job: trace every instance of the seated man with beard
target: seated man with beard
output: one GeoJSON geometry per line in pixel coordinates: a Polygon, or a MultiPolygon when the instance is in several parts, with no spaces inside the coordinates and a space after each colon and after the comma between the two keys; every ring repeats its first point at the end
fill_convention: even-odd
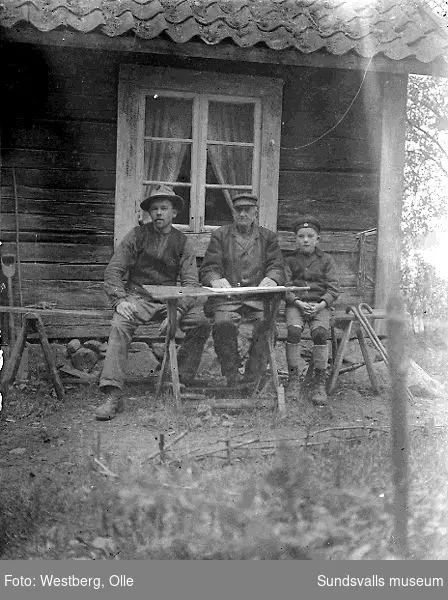
{"type": "MultiPolygon", "coordinates": [[[[258,212],[258,197],[249,193],[244,193],[233,197],[233,224],[221,227],[213,233],[200,270],[201,283],[205,286],[217,288],[235,287],[272,286],[283,285],[285,278],[282,255],[275,233],[257,224],[258,212]]],[[[265,332],[266,327],[264,318],[263,301],[256,298],[228,298],[221,296],[209,298],[205,307],[206,314],[211,314],[213,318],[212,334],[216,353],[221,366],[222,374],[226,377],[228,386],[236,385],[240,380],[239,370],[240,360],[238,353],[238,325],[243,317],[254,324],[251,346],[245,370],[244,380],[248,382],[255,380],[265,363],[267,348],[265,332]]]]}

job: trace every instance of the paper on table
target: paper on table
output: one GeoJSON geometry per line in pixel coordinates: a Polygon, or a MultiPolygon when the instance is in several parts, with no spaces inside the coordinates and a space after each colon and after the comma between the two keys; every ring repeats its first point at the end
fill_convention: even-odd
{"type": "Polygon", "coordinates": [[[248,286],[240,287],[229,287],[215,288],[204,286],[203,287],[207,290],[218,293],[222,293],[251,292],[270,291],[277,290],[281,290],[283,291],[289,289],[284,286],[261,286],[263,287],[258,286],[252,287],[248,286]]]}

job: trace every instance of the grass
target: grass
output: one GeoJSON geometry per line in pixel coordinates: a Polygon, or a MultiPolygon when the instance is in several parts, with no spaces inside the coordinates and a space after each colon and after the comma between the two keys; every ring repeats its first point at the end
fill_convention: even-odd
{"type": "MultiPolygon", "coordinates": [[[[393,507],[392,472],[388,433],[372,432],[366,439],[350,441],[332,438],[325,444],[304,448],[282,445],[272,457],[254,449],[248,456],[243,450],[233,452],[233,465],[209,457],[200,463],[187,461],[169,466],[151,463],[142,470],[130,464],[125,456],[105,456],[103,461],[117,477],[103,476],[92,459],[97,449],[79,444],[69,470],[60,465],[46,477],[36,477],[26,468],[13,467],[0,469],[0,556],[4,559],[30,558],[51,559],[335,559],[392,559],[393,507]]],[[[410,432],[409,525],[409,557],[419,559],[448,559],[448,442],[446,429],[430,424],[410,432]]],[[[414,357],[436,376],[444,374],[445,364],[438,351],[432,359],[426,348],[424,360],[414,357]]],[[[25,417],[33,407],[17,403],[25,417]]],[[[51,411],[51,401],[47,406],[40,404],[40,410],[51,411]]]]}
{"type": "MultiPolygon", "coordinates": [[[[372,436],[368,442],[350,444],[330,443],[315,450],[281,446],[273,459],[227,466],[218,465],[211,459],[201,467],[188,463],[172,468],[154,465],[144,474],[132,470],[124,463],[108,464],[118,475],[117,479],[101,476],[87,457],[79,464],[75,479],[83,484],[73,488],[73,480],[34,485],[32,481],[22,481],[19,487],[3,482],[0,515],[0,532],[7,543],[3,558],[32,558],[51,559],[84,558],[107,559],[379,559],[394,558],[389,545],[393,528],[391,474],[387,436],[372,436]]],[[[446,439],[437,431],[422,430],[413,435],[411,448],[410,545],[412,558],[448,558],[448,476],[446,439]]]]}

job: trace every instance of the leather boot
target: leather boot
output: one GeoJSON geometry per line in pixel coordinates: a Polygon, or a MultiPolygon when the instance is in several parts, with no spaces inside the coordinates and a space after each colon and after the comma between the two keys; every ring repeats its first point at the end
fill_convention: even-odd
{"type": "Polygon", "coordinates": [[[326,391],[326,371],[328,360],[328,345],[317,346],[316,344],[313,351],[314,371],[314,375],[312,395],[312,401],[315,406],[323,406],[327,404],[328,399],[326,391]]]}
{"type": "Polygon", "coordinates": [[[301,390],[301,386],[299,378],[300,345],[287,342],[286,345],[286,354],[289,376],[289,380],[286,392],[287,398],[297,400],[300,398],[301,390]]]}
{"type": "Polygon", "coordinates": [[[101,406],[96,409],[95,414],[96,419],[101,421],[110,420],[114,418],[117,414],[123,412],[124,408],[123,400],[121,397],[121,390],[118,388],[111,387],[109,391],[106,394],[106,400],[101,406]]]}
{"type": "Polygon", "coordinates": [[[268,355],[268,346],[265,331],[265,323],[261,322],[255,325],[250,346],[248,359],[245,368],[244,380],[247,382],[256,382],[262,374],[266,372],[268,355]]]}
{"type": "Polygon", "coordinates": [[[238,350],[238,337],[237,339],[238,329],[235,323],[227,322],[215,323],[212,330],[212,335],[214,342],[214,346],[221,368],[222,375],[226,377],[228,386],[233,386],[239,382],[240,378],[240,374],[238,369],[240,361],[238,350]]]}
{"type": "Polygon", "coordinates": [[[187,332],[186,337],[179,350],[177,356],[178,360],[179,376],[181,383],[188,385],[194,381],[201,359],[203,352],[204,346],[208,338],[210,331],[210,327],[207,321],[187,332]]]}

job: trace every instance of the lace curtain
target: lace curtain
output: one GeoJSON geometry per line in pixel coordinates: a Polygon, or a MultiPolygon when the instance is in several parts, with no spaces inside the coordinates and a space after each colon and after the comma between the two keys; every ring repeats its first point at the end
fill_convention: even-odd
{"type": "MultiPolygon", "coordinates": [[[[147,119],[145,135],[154,137],[175,138],[191,138],[192,129],[191,122],[191,102],[166,97],[160,99],[156,102],[151,102],[150,111],[150,120],[147,119]]],[[[151,141],[145,143],[144,174],[146,180],[175,182],[178,177],[185,154],[189,145],[188,143],[164,141],[151,141]]],[[[154,186],[148,185],[146,189],[146,195],[150,194],[154,186]]]]}
{"type": "MultiPolygon", "coordinates": [[[[176,98],[162,97],[155,101],[149,98],[147,106],[147,114],[151,116],[146,122],[145,135],[153,137],[192,139],[191,102],[176,98]]],[[[252,181],[252,149],[244,146],[229,146],[218,144],[209,144],[207,149],[210,162],[218,182],[223,185],[250,185],[252,181]]],[[[144,169],[144,176],[146,180],[176,182],[189,144],[178,142],[152,140],[145,142],[144,169]]],[[[209,112],[208,133],[209,139],[223,142],[230,141],[253,141],[253,121],[245,117],[248,111],[243,111],[243,118],[239,110],[239,105],[221,102],[213,102],[213,110],[209,112]]],[[[223,193],[228,206],[232,210],[232,197],[239,191],[223,189],[223,193]]],[[[150,194],[154,186],[149,184],[146,188],[146,195],[150,194]]]]}
{"type": "MultiPolygon", "coordinates": [[[[208,155],[217,179],[220,184],[241,185],[250,185],[252,181],[252,153],[247,147],[231,146],[213,144],[208,146],[208,155]]],[[[224,141],[253,141],[253,124],[249,119],[243,118],[238,114],[238,104],[220,103],[214,103],[213,114],[209,114],[209,139],[224,141]]],[[[223,192],[227,203],[232,211],[231,198],[240,192],[236,190],[228,190],[224,189],[223,192]]]]}

